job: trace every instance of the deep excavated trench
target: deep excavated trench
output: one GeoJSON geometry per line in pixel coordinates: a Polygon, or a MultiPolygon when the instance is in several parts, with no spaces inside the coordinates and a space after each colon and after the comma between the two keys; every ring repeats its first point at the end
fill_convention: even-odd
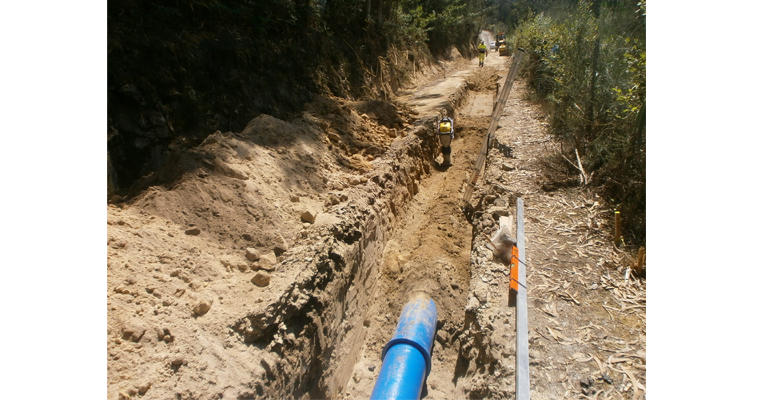
{"type": "MultiPolygon", "coordinates": [[[[264,369],[264,381],[254,383],[254,395],[305,398],[363,398],[369,396],[379,371],[381,350],[392,334],[402,307],[412,294],[424,292],[436,302],[439,316],[438,328],[433,351],[433,369],[427,380],[428,398],[463,397],[468,390],[461,387],[471,357],[478,356],[478,350],[471,355],[474,340],[466,334],[469,326],[477,323],[465,312],[470,282],[470,258],[473,229],[462,212],[461,202],[464,185],[488,125],[499,77],[505,76],[493,67],[474,72],[469,89],[467,71],[423,89],[440,93],[452,88],[450,96],[435,96],[426,92],[410,94],[419,112],[412,135],[394,143],[381,165],[375,166],[364,189],[373,194],[368,201],[352,202],[331,210],[337,221],[309,234],[307,242],[295,244],[278,270],[300,271],[283,296],[268,302],[264,309],[238,320],[233,327],[249,343],[264,351],[259,365],[264,369]],[[439,154],[434,134],[435,116],[442,107],[455,117],[456,138],[453,142],[453,164],[450,168],[439,167],[434,160],[439,154]],[[312,260],[304,254],[318,254],[312,260]]],[[[504,68],[502,57],[496,65],[504,68]]]]}

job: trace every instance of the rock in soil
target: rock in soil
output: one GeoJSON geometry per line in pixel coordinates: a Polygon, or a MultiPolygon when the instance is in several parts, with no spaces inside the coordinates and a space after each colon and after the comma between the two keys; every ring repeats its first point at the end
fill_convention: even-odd
{"type": "Polygon", "coordinates": [[[251,282],[258,286],[263,287],[269,285],[270,280],[271,278],[269,274],[267,272],[263,271],[258,271],[255,275],[251,280],[251,282]]]}
{"type": "Polygon", "coordinates": [[[586,378],[585,378],[580,381],[580,385],[585,388],[591,387],[594,383],[595,381],[592,377],[588,377],[586,378]]]}
{"type": "Polygon", "coordinates": [[[124,324],[122,331],[122,335],[124,340],[129,340],[135,342],[139,341],[144,334],[146,329],[143,323],[136,319],[134,319],[124,324]]]}
{"type": "Polygon", "coordinates": [[[306,210],[306,211],[302,213],[301,218],[302,221],[310,223],[314,223],[317,213],[312,211],[313,210],[306,210]]]}
{"type": "Polygon", "coordinates": [[[259,259],[259,254],[257,250],[253,248],[247,248],[246,251],[246,258],[250,261],[255,261],[259,259]]]}
{"type": "Polygon", "coordinates": [[[138,392],[140,395],[144,395],[150,388],[152,384],[150,383],[152,382],[146,382],[138,387],[138,392]]]}
{"type": "Polygon", "coordinates": [[[209,300],[204,300],[206,301],[202,301],[196,305],[193,311],[195,316],[200,316],[206,313],[210,310],[212,302],[209,300]]]}

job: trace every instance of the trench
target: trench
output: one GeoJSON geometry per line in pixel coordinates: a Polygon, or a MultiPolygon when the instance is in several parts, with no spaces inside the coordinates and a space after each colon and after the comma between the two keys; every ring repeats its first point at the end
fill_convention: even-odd
{"type": "MultiPolygon", "coordinates": [[[[392,334],[403,306],[414,293],[425,293],[436,302],[439,318],[433,350],[433,366],[424,390],[439,397],[467,397],[460,385],[477,364],[484,364],[485,355],[478,333],[481,329],[472,312],[465,311],[471,297],[471,254],[475,230],[460,206],[465,184],[481,145],[492,109],[484,116],[476,100],[494,98],[496,88],[470,91],[463,76],[435,106],[418,103],[419,115],[410,134],[394,142],[383,161],[366,175],[367,183],[358,189],[370,194],[342,206],[331,207],[338,223],[319,227],[304,241],[288,252],[281,269],[296,272],[293,282],[279,297],[268,300],[263,308],[236,321],[231,328],[241,336],[247,345],[258,349],[262,379],[253,383],[251,395],[300,398],[367,398],[379,373],[381,350],[392,334]],[[437,165],[440,152],[434,130],[436,108],[445,108],[455,119],[456,137],[452,144],[453,165],[448,168],[437,165]]],[[[411,97],[419,103],[421,94],[416,93],[411,97]]],[[[505,75],[491,71],[497,78],[505,75]]]]}

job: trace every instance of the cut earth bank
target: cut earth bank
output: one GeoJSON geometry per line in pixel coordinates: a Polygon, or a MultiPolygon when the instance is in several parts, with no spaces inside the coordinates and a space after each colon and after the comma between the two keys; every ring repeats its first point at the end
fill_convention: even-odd
{"type": "Polygon", "coordinates": [[[508,272],[483,244],[481,234],[494,231],[494,218],[518,196],[524,197],[528,228],[536,228],[527,249],[530,268],[532,374],[533,398],[555,398],[593,394],[627,397],[644,390],[644,322],[626,311],[644,312],[644,282],[622,277],[622,255],[607,244],[607,211],[586,189],[572,188],[557,194],[541,190],[536,158],[547,151],[542,115],[522,98],[523,87],[514,86],[497,138],[506,145],[492,151],[485,177],[473,199],[479,206],[469,222],[459,208],[464,186],[488,126],[492,103],[510,60],[493,54],[484,68],[475,68],[473,60],[458,59],[415,79],[420,84],[391,102],[319,98],[294,119],[285,122],[266,115],[257,117],[241,132],[214,133],[195,149],[175,152],[168,166],[143,180],[128,200],[108,206],[107,344],[108,398],[367,398],[379,371],[379,352],[392,333],[402,306],[413,292],[426,292],[438,304],[439,322],[426,398],[509,397],[513,394],[512,319],[499,298],[508,272]],[[433,130],[437,113],[443,108],[455,117],[457,134],[453,147],[453,166],[446,170],[433,164],[439,153],[433,130]],[[609,350],[621,355],[614,362],[609,350]]]}

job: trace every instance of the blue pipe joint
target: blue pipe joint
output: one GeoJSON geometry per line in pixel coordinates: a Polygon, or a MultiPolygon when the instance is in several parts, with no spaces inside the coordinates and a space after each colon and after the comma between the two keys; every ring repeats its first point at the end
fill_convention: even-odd
{"type": "Polygon", "coordinates": [[[384,359],[389,350],[396,345],[401,343],[408,344],[414,347],[423,355],[427,370],[426,377],[429,373],[431,368],[431,358],[430,354],[437,324],[437,309],[433,299],[419,297],[406,304],[402,310],[395,334],[383,349],[382,356],[384,359]]]}
{"type": "Polygon", "coordinates": [[[433,300],[423,297],[419,297],[404,305],[394,336],[385,346],[382,353],[383,363],[381,370],[371,396],[371,400],[390,399],[419,399],[422,391],[422,387],[431,370],[431,358],[430,353],[437,324],[437,309],[433,300]]]}

